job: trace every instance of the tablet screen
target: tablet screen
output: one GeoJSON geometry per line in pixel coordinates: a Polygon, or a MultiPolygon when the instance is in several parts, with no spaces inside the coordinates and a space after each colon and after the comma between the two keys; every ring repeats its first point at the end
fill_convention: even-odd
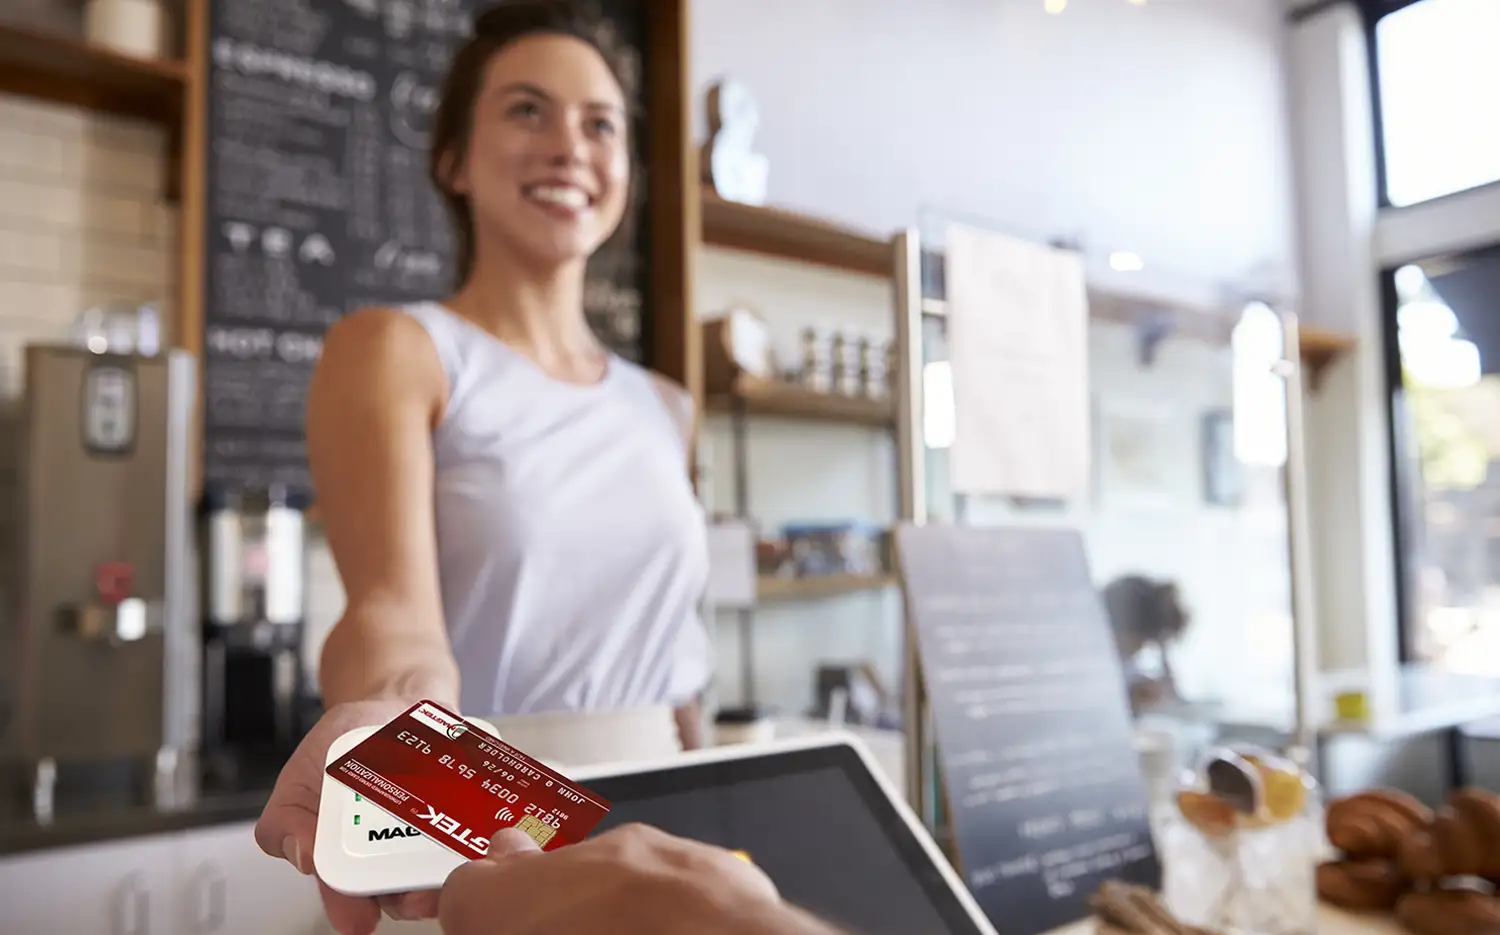
{"type": "Polygon", "coordinates": [[[854,749],[841,744],[585,781],[588,787],[611,803],[611,810],[595,833],[629,822],[642,822],[680,836],[742,851],[773,879],[783,898],[856,935],[936,935],[980,932],[854,749]]]}

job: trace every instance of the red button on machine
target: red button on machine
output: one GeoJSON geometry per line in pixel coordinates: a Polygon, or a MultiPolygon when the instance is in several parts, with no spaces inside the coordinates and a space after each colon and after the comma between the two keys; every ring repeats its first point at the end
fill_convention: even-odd
{"type": "Polygon", "coordinates": [[[132,564],[121,562],[106,562],[98,566],[95,575],[95,587],[100,597],[105,603],[114,605],[132,595],[134,570],[132,564]]]}

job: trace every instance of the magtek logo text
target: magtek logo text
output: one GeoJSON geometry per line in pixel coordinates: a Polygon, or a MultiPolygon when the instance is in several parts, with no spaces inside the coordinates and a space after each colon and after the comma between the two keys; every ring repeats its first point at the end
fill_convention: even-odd
{"type": "Polygon", "coordinates": [[[422,837],[422,832],[410,826],[401,826],[395,828],[373,829],[368,832],[368,840],[372,842],[390,840],[394,838],[401,838],[422,837]]]}
{"type": "Polygon", "coordinates": [[[460,826],[458,821],[434,809],[428,804],[426,813],[415,815],[419,820],[424,821],[458,841],[481,856],[485,856],[488,852],[489,840],[485,837],[475,835],[472,829],[460,826]]]}

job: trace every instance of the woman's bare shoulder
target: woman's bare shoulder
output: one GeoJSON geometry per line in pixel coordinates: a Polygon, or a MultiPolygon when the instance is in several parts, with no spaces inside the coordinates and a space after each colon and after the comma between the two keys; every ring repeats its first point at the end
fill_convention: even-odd
{"type": "Polygon", "coordinates": [[[367,365],[378,367],[393,360],[410,360],[423,344],[430,343],[421,322],[395,308],[380,306],[368,306],[349,312],[330,325],[324,336],[324,358],[349,359],[353,362],[363,359],[367,365]]]}
{"type": "Polygon", "coordinates": [[[335,321],[327,330],[325,336],[325,346],[331,341],[337,341],[342,344],[357,343],[362,346],[381,345],[391,342],[410,341],[415,335],[422,334],[424,330],[417,320],[396,308],[385,306],[369,306],[359,308],[347,313],[335,321]]]}
{"type": "Polygon", "coordinates": [[[395,308],[371,305],[351,311],[332,324],[325,333],[319,369],[324,380],[347,381],[363,384],[378,383],[383,390],[404,389],[419,387],[440,391],[445,378],[441,363],[423,325],[414,318],[395,308]]]}

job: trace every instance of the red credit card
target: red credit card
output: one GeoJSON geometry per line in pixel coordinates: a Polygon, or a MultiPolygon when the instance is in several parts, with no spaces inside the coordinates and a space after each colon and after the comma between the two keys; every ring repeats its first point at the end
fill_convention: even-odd
{"type": "Polygon", "coordinates": [[[326,773],[392,815],[466,858],[485,857],[493,833],[514,826],[531,835],[545,851],[583,840],[611,808],[607,802],[434,702],[423,700],[327,766],[326,773]]]}

